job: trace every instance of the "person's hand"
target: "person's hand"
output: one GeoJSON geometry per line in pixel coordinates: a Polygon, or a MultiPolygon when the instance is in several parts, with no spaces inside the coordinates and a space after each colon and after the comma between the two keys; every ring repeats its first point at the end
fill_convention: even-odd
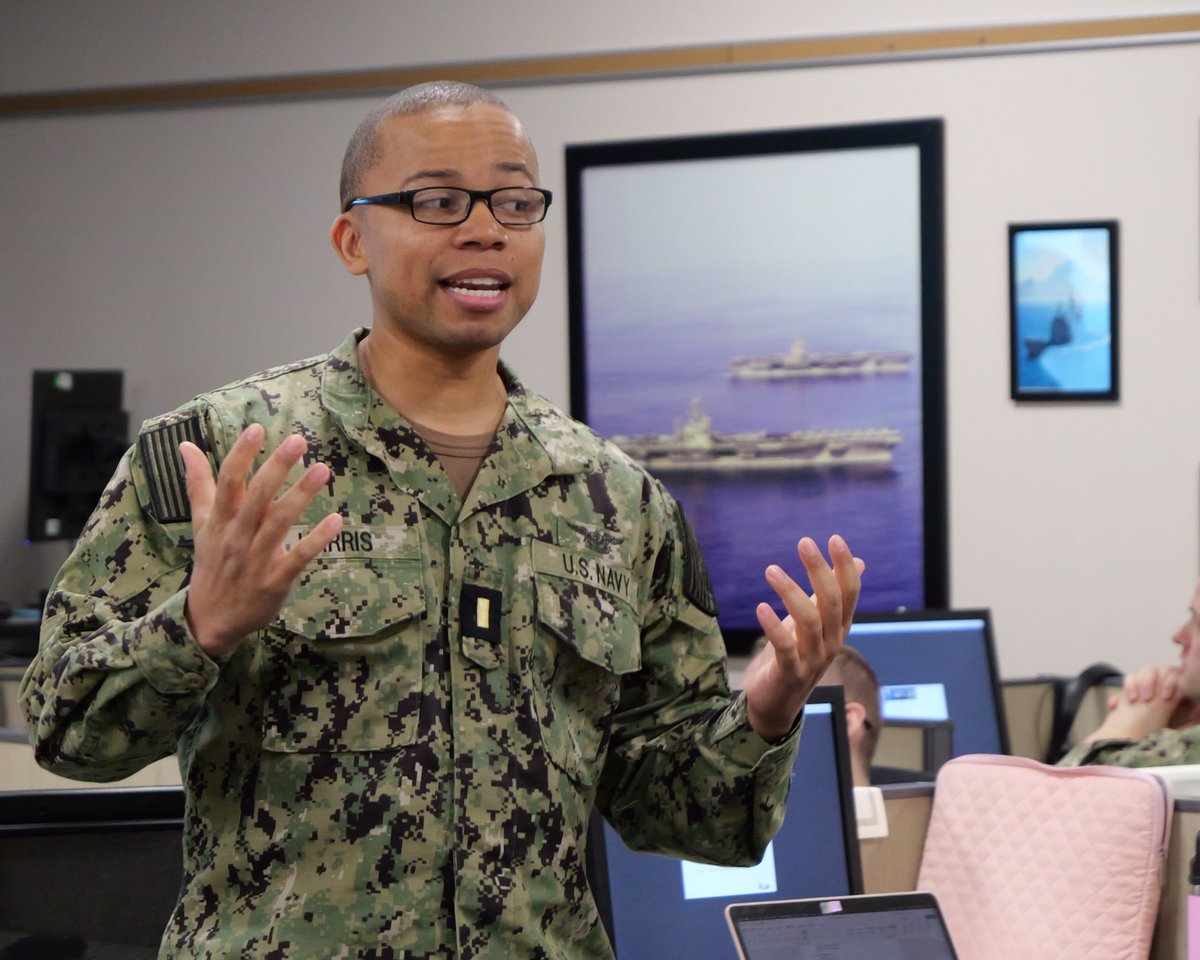
{"type": "Polygon", "coordinates": [[[1176,707],[1175,703],[1158,699],[1134,703],[1129,701],[1122,695],[1116,705],[1109,713],[1099,728],[1084,739],[1084,743],[1112,739],[1125,739],[1136,740],[1167,727],[1176,707]]]}
{"type": "Polygon", "coordinates": [[[232,652],[247,635],[265,626],[277,615],[301,570],[333,540],[343,526],[340,514],[328,515],[288,550],[283,543],[288,532],[329,477],[329,467],[314,463],[290,489],[278,496],[282,484],[305,450],[305,440],[296,434],[285,439],[247,483],[253,461],[262,444],[265,430],[256,423],[245,429],[222,464],[215,482],[208,460],[199,448],[186,441],[179,448],[185,464],[195,546],[193,566],[185,614],[192,634],[205,652],[214,658],[232,652]]]}
{"type": "Polygon", "coordinates": [[[835,534],[829,542],[830,567],[811,538],[805,537],[799,542],[798,553],[814,592],[811,597],[777,565],[771,564],[765,571],[766,580],[783,602],[787,615],[782,621],[768,603],[760,603],[756,611],[759,624],[769,641],[748,666],[743,677],[749,721],[756,733],[767,740],[776,740],[789,733],[806,700],[848,634],[860,591],[864,563],[853,555],[843,539],[835,534]]]}
{"type": "Polygon", "coordinates": [[[1112,712],[1124,701],[1130,704],[1151,704],[1156,700],[1175,705],[1164,726],[1177,729],[1200,723],[1200,703],[1185,696],[1180,686],[1181,670],[1178,665],[1160,666],[1145,664],[1135,673],[1126,675],[1121,693],[1115,693],[1108,698],[1107,709],[1112,712]]]}
{"type": "Polygon", "coordinates": [[[1145,664],[1137,672],[1125,675],[1122,693],[1115,693],[1108,698],[1108,710],[1115,709],[1122,698],[1133,704],[1150,702],[1157,698],[1173,702],[1177,698],[1179,689],[1180,668],[1176,665],[1160,666],[1145,664]]]}
{"type": "Polygon", "coordinates": [[[1193,712],[1194,704],[1183,696],[1179,686],[1179,669],[1175,666],[1160,667],[1146,665],[1134,674],[1127,675],[1122,691],[1108,698],[1108,713],[1100,727],[1086,738],[1084,742],[1112,739],[1138,739],[1173,725],[1176,716],[1193,712]]]}

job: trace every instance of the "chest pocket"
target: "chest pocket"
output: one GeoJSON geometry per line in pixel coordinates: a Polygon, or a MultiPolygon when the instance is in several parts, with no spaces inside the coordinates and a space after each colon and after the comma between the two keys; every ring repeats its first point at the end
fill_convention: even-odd
{"type": "Polygon", "coordinates": [[[326,752],[394,749],[415,740],[420,714],[427,620],[427,593],[418,544],[414,541],[398,555],[320,557],[303,572],[278,620],[269,627],[265,636],[263,688],[264,702],[263,747],[281,752],[326,752]]]}
{"type": "Polygon", "coordinates": [[[535,594],[538,634],[533,653],[534,698],[543,745],[550,760],[581,785],[595,784],[611,737],[613,716],[620,696],[620,676],[641,669],[640,627],[633,604],[636,593],[630,570],[594,555],[571,551],[538,541],[533,544],[535,594]]]}

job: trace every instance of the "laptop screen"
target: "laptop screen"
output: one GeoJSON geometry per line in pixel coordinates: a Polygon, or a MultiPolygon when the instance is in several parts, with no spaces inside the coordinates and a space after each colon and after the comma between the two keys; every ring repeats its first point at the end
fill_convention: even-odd
{"type": "Polygon", "coordinates": [[[857,894],[862,888],[841,687],[821,687],[813,693],[805,709],[805,717],[785,821],[758,866],[746,868],[713,867],[659,855],[630,851],[608,824],[592,832],[592,854],[596,871],[596,897],[619,960],[661,960],[665,957],[705,956],[706,960],[736,960],[737,955],[726,928],[725,906],[737,901],[857,894]]]}
{"type": "Polygon", "coordinates": [[[881,710],[884,720],[953,720],[953,755],[1009,752],[989,612],[985,610],[933,611],[860,615],[852,626],[847,642],[856,648],[874,668],[880,683],[881,710]]]}
{"type": "Polygon", "coordinates": [[[878,895],[843,899],[824,899],[790,903],[732,905],[729,910],[729,923],[745,960],[955,960],[955,954],[936,900],[928,893],[878,895]]]}

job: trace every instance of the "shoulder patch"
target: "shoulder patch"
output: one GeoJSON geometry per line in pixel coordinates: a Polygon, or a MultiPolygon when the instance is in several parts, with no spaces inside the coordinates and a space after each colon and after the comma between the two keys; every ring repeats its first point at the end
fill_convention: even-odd
{"type": "Polygon", "coordinates": [[[683,536],[681,563],[683,576],[683,591],[686,598],[696,607],[710,616],[717,617],[719,609],[712,587],[704,558],[693,530],[685,517],[681,506],[675,503],[677,525],[683,536]]]}
{"type": "Polygon", "coordinates": [[[139,436],[138,443],[149,487],[150,499],[149,512],[160,523],[174,523],[190,520],[190,503],[187,496],[184,463],[178,449],[179,443],[186,440],[207,451],[208,446],[204,439],[199,414],[193,414],[187,418],[145,431],[139,436]]]}

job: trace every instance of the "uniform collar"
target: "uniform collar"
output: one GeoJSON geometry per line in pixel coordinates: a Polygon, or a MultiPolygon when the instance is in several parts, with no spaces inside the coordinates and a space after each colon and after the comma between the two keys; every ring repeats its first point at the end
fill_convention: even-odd
{"type": "MultiPolygon", "coordinates": [[[[498,370],[508,392],[508,404],[494,442],[467,497],[463,513],[510,498],[536,486],[552,475],[569,475],[593,469],[594,440],[589,431],[541,396],[525,388],[511,368],[501,360],[498,370]]],[[[341,424],[348,437],[384,462],[397,483],[444,517],[459,513],[456,494],[435,458],[405,419],[372,390],[359,363],[357,346],[369,330],[359,327],[328,355],[322,375],[322,403],[341,424]]]]}
{"type": "Polygon", "coordinates": [[[594,465],[594,443],[589,443],[590,432],[543,397],[525,388],[508,365],[501,361],[498,371],[508,390],[508,407],[497,431],[492,447],[468,496],[468,506],[483,506],[503,500],[536,486],[551,475],[569,475],[592,470],[594,465]]]}
{"type": "Polygon", "coordinates": [[[326,358],[321,380],[322,402],[325,407],[348,427],[360,427],[366,424],[371,391],[358,359],[358,343],[368,333],[368,328],[357,328],[326,358]]]}

